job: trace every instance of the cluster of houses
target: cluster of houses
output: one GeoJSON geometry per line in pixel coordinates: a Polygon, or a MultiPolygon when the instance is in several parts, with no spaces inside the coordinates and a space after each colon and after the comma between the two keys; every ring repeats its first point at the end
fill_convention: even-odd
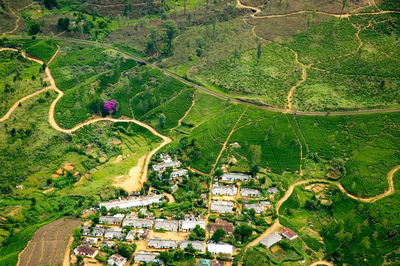
{"type": "Polygon", "coordinates": [[[297,233],[290,229],[286,227],[284,227],[280,232],[280,234],[276,233],[273,233],[269,235],[265,238],[260,241],[260,245],[261,244],[266,247],[269,248],[280,241],[284,237],[290,240],[293,240],[297,238],[298,237],[297,233]]]}
{"type": "MultiPolygon", "coordinates": [[[[80,246],[75,249],[74,254],[94,258],[98,253],[100,248],[105,246],[112,247],[115,245],[115,240],[130,242],[137,240],[144,240],[148,237],[150,230],[159,231],[186,232],[191,231],[198,226],[203,229],[206,229],[206,220],[197,219],[193,216],[189,216],[182,220],[155,219],[149,216],[146,218],[139,218],[135,216],[126,216],[122,214],[118,214],[111,216],[99,216],[99,224],[93,227],[81,226],[82,234],[84,237],[80,246]]],[[[140,251],[135,253],[134,262],[160,262],[156,258],[159,253],[155,251],[151,252],[148,250],[157,249],[184,249],[190,246],[201,253],[207,251],[213,254],[220,254],[231,255],[234,251],[234,246],[224,243],[206,243],[203,241],[199,241],[164,239],[157,237],[153,237],[147,240],[147,251],[140,251]]],[[[215,221],[209,224],[210,233],[214,233],[218,229],[224,229],[228,234],[232,234],[235,226],[231,223],[218,218],[215,221]]],[[[109,265],[116,265],[121,266],[125,264],[127,260],[118,254],[115,254],[108,259],[109,265]]]]}
{"type": "MultiPolygon", "coordinates": [[[[187,177],[188,175],[188,170],[186,169],[181,169],[179,168],[183,165],[180,161],[174,160],[167,154],[161,154],[158,156],[163,162],[152,165],[152,170],[159,173],[158,174],[159,180],[166,181],[162,179],[164,178],[163,173],[167,168],[172,168],[173,170],[170,175],[168,179],[173,180],[176,178],[180,178],[180,182],[182,182],[182,177],[187,177]]],[[[176,183],[171,186],[171,191],[174,192],[178,189],[178,185],[176,183]]]]}

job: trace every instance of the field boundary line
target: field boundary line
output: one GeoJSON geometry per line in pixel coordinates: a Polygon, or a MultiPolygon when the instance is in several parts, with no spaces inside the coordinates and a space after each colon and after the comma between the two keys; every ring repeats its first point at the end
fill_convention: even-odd
{"type": "Polygon", "coordinates": [[[227,143],[229,140],[232,134],[233,134],[238,123],[246,112],[248,108],[247,104],[242,113],[237,120],[231,130],[222,146],[222,147],[218,155],[211,171],[210,174],[211,176],[214,173],[215,169],[216,166],[223,152],[226,148],[227,143]]]}
{"type": "MultiPolygon", "coordinates": [[[[151,67],[164,73],[164,74],[195,88],[203,91],[208,94],[218,98],[226,100],[230,100],[233,102],[257,107],[261,109],[277,112],[289,114],[294,114],[302,116],[324,116],[347,115],[364,114],[375,113],[400,112],[400,107],[387,108],[365,109],[356,110],[338,111],[300,111],[288,110],[284,108],[251,102],[246,100],[225,95],[215,91],[208,89],[203,86],[194,83],[171,72],[145,60],[120,49],[106,44],[93,42],[91,41],[71,38],[57,37],[52,38],[55,40],[79,43],[84,44],[101,47],[114,50],[123,54],[137,61],[147,65],[151,67]]],[[[27,39],[26,37],[18,36],[9,36],[9,39],[27,39]]],[[[38,36],[37,39],[45,39],[50,38],[47,36],[38,36]]]]}

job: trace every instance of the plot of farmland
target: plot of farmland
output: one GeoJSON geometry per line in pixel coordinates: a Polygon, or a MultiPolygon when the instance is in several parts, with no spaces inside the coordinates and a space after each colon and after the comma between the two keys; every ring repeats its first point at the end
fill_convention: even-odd
{"type": "Polygon", "coordinates": [[[32,239],[28,244],[28,245],[20,255],[18,266],[33,265],[63,265],[65,250],[67,248],[68,242],[74,228],[80,225],[81,221],[76,219],[63,218],[46,225],[38,229],[35,233],[32,239]]]}

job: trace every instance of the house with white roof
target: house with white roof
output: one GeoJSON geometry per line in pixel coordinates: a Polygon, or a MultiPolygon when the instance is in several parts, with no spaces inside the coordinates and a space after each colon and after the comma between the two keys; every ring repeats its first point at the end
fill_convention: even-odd
{"type": "Polygon", "coordinates": [[[156,263],[160,263],[160,260],[155,258],[161,253],[156,252],[152,252],[140,251],[136,253],[135,252],[134,259],[135,263],[139,263],[143,262],[148,263],[152,262],[156,263]]]}
{"type": "Polygon", "coordinates": [[[152,219],[132,218],[125,218],[122,224],[123,227],[130,226],[136,228],[152,228],[154,223],[154,220],[152,219]]]}
{"type": "Polygon", "coordinates": [[[241,195],[244,197],[260,197],[261,195],[260,191],[256,189],[245,188],[241,188],[241,195]]]}
{"type": "Polygon", "coordinates": [[[122,232],[122,228],[109,228],[111,229],[107,229],[104,235],[105,238],[108,239],[118,239],[120,240],[124,238],[125,236],[126,235],[122,232]]]}
{"type": "Polygon", "coordinates": [[[260,244],[269,248],[273,245],[279,242],[282,238],[282,236],[276,233],[272,233],[265,238],[260,241],[260,244]]]}
{"type": "Polygon", "coordinates": [[[233,211],[234,203],[229,201],[212,201],[211,204],[211,212],[218,213],[233,213],[233,211]]]}
{"type": "Polygon", "coordinates": [[[110,256],[107,262],[108,265],[115,266],[113,265],[119,266],[123,266],[127,261],[128,260],[124,257],[118,254],[114,254],[110,256]]]}
{"type": "Polygon", "coordinates": [[[126,237],[126,241],[130,241],[130,242],[134,241],[136,233],[134,232],[136,231],[130,230],[127,235],[126,237]]]}
{"type": "Polygon", "coordinates": [[[172,161],[170,162],[165,162],[153,165],[152,167],[153,171],[163,171],[167,168],[171,167],[172,168],[179,168],[181,166],[181,162],[179,161],[172,161]]]}
{"type": "Polygon", "coordinates": [[[237,181],[246,181],[250,179],[251,177],[252,176],[247,174],[241,173],[224,173],[221,178],[222,181],[226,181],[230,182],[237,181]]]}
{"type": "Polygon", "coordinates": [[[224,243],[223,244],[215,243],[209,243],[207,246],[207,251],[213,254],[221,254],[219,253],[226,254],[232,254],[234,250],[234,248],[232,245],[224,243]]]}
{"type": "Polygon", "coordinates": [[[179,221],[174,220],[160,219],[156,219],[154,227],[155,230],[161,230],[170,231],[174,231],[174,232],[178,231],[179,225],[179,221]]]}
{"type": "Polygon", "coordinates": [[[191,244],[194,249],[200,252],[204,252],[205,248],[204,246],[204,242],[202,241],[193,241],[185,240],[180,242],[180,249],[184,250],[184,249],[188,247],[189,244],[191,244]]]}
{"type": "Polygon", "coordinates": [[[222,186],[217,184],[213,184],[212,189],[212,194],[215,195],[225,195],[234,196],[237,194],[237,190],[238,191],[236,186],[222,186]]]}
{"type": "Polygon", "coordinates": [[[181,230],[184,231],[191,231],[198,225],[203,229],[207,228],[206,227],[206,221],[204,220],[183,220],[181,223],[181,230]]]}
{"type": "Polygon", "coordinates": [[[99,218],[99,222],[100,224],[115,225],[120,225],[122,221],[124,216],[118,215],[114,215],[116,216],[100,216],[99,218]]]}
{"type": "Polygon", "coordinates": [[[188,174],[188,170],[186,169],[180,169],[173,171],[170,176],[172,177],[170,178],[180,177],[187,176],[188,174]]]}
{"type": "Polygon", "coordinates": [[[153,238],[148,240],[147,245],[149,248],[164,249],[176,249],[178,246],[178,241],[176,240],[163,239],[156,237],[153,238]]]}
{"type": "Polygon", "coordinates": [[[113,200],[108,202],[100,203],[99,205],[100,207],[104,206],[108,211],[112,208],[126,209],[136,207],[142,207],[150,205],[154,203],[156,204],[161,203],[164,196],[162,195],[157,195],[153,195],[143,196],[131,197],[124,199],[113,200]]]}

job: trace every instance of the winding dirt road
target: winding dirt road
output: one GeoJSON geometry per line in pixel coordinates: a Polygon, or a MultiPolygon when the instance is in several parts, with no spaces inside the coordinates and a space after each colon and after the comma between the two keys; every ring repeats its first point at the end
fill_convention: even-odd
{"type": "MultiPolygon", "coordinates": [[[[358,197],[351,194],[346,191],[342,184],[337,181],[333,181],[322,179],[315,179],[303,180],[295,183],[290,186],[283,197],[277,202],[275,207],[277,215],[279,218],[279,212],[280,208],[285,201],[291,196],[293,192],[295,187],[312,183],[317,183],[332,184],[337,186],[342,193],[351,198],[358,201],[366,203],[371,203],[393,194],[395,191],[393,180],[394,174],[400,169],[400,165],[397,165],[389,171],[387,175],[388,185],[388,189],[383,193],[373,197],[368,198],[358,197]]],[[[259,244],[262,239],[266,237],[272,233],[277,231],[281,227],[278,217],[271,226],[259,236],[255,239],[246,245],[245,250],[249,247],[251,247],[259,244]]],[[[319,261],[310,265],[317,265],[321,264],[326,265],[333,265],[328,262],[319,261]]]]}
{"type": "MultiPolygon", "coordinates": [[[[56,85],[55,81],[48,66],[54,59],[57,55],[59,51],[60,47],[59,46],[57,50],[50,60],[45,69],[47,77],[44,81],[50,82],[50,86],[43,89],[27,96],[26,96],[15,103],[9,110],[4,117],[0,118],[0,123],[8,119],[18,106],[22,102],[42,92],[50,89],[54,89],[58,94],[57,98],[52,102],[50,107],[49,112],[48,120],[51,126],[56,130],[63,133],[70,134],[74,132],[87,125],[102,121],[134,123],[149,130],[153,134],[161,138],[163,142],[147,154],[146,159],[141,172],[140,180],[146,181],[148,169],[149,164],[152,156],[159,150],[166,145],[173,141],[168,137],[163,135],[158,132],[150,126],[142,122],[135,119],[118,119],[107,117],[97,117],[81,123],[77,125],[70,129],[65,129],[59,126],[55,119],[55,107],[57,103],[61,98],[64,94],[56,85]]],[[[45,64],[41,60],[27,56],[24,51],[22,53],[23,57],[38,63],[42,65],[45,64]]],[[[0,52],[6,50],[18,51],[19,50],[8,48],[0,48],[0,52]]]]}

